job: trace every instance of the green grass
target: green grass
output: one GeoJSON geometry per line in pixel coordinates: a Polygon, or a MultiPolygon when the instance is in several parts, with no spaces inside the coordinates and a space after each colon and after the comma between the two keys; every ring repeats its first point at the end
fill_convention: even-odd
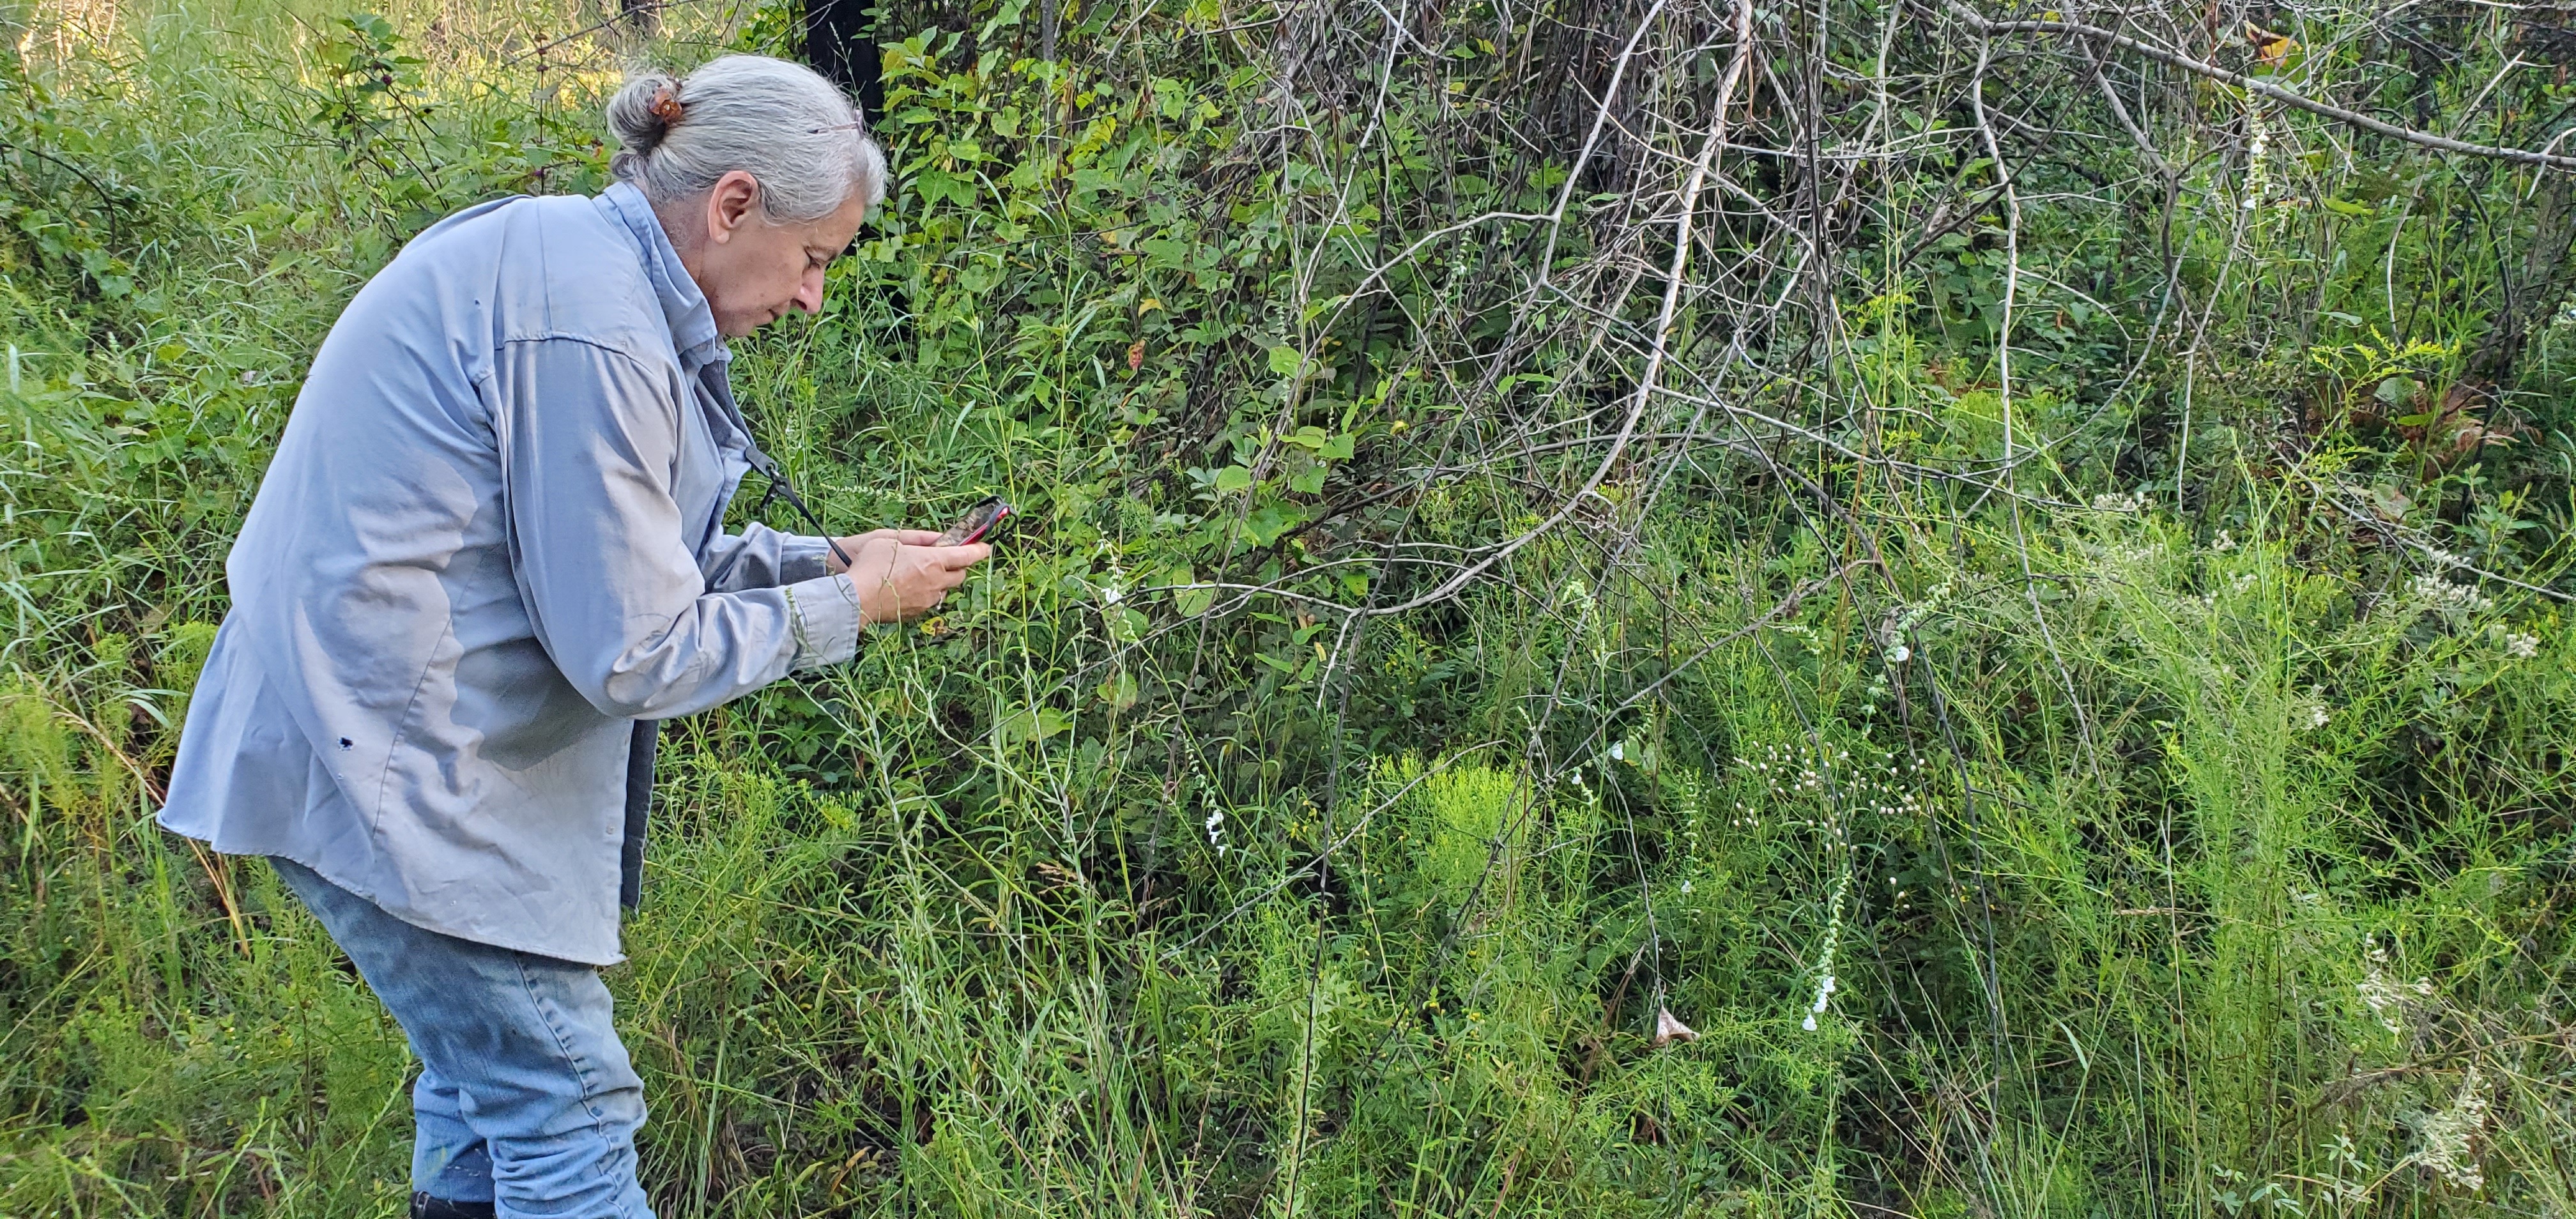
{"type": "MultiPolygon", "coordinates": [[[[737,381],[755,423],[838,527],[933,521],[989,488],[1025,506],[1025,528],[935,622],[873,636],[856,662],[675,726],[645,893],[610,982],[651,1102],[644,1175],[662,1214],[2352,1216],[2576,1209],[2576,1067],[2567,1038],[2576,663],[2560,602],[2435,566],[2334,506],[2348,492],[2411,496],[2400,522],[2533,584],[2561,588],[2565,441],[2541,434],[2464,471],[2361,428],[2278,445],[2276,303],[2313,287],[2383,327],[2381,259],[2431,294],[2419,335],[2474,334],[2457,238],[2387,236],[2362,271],[2333,270],[2288,222],[2233,239],[2233,214],[2187,219],[2178,241],[2252,273],[2194,282],[2216,322],[2187,460],[2175,455],[2177,368],[2105,401],[2122,364],[2099,319],[2055,322],[2015,400],[2023,503],[1806,446],[1657,448],[1605,481],[1601,503],[1439,604],[1369,619],[1439,580],[1372,557],[1371,538],[1452,554],[1497,544],[1546,516],[1598,456],[1474,462],[1303,534],[1326,500],[1586,419],[1635,354],[1546,333],[1490,397],[1469,393],[1500,279],[1458,247],[1389,279],[1396,302],[1374,321],[1278,306],[1347,290],[1369,255],[1290,174],[1243,185],[1266,79],[1192,11],[1068,15],[1068,90],[1004,51],[1031,36],[1019,8],[979,8],[983,60],[918,40],[890,59],[897,200],[835,277],[828,315],[745,344],[737,381]],[[1036,133],[1052,103],[1094,116],[1036,133]],[[1666,1009],[1698,1037],[1656,1045],[1666,1009]],[[1324,375],[1294,358],[1347,343],[1324,375]]],[[[550,41],[597,14],[504,6],[389,9],[385,25],[250,5],[124,9],[94,42],[25,42],[0,103],[0,331],[10,362],[0,402],[0,848],[0,1215],[393,1215],[406,1193],[408,1059],[397,1030],[262,863],[206,856],[148,821],[222,599],[221,560],[309,354],[349,293],[428,217],[500,191],[597,187],[590,114],[618,56],[779,45],[786,10],[671,9],[660,42],[550,41]]],[[[1837,439],[1919,468],[1993,470],[2005,404],[1983,366],[1996,247],[1943,239],[1924,279],[1837,278],[1836,389],[1869,413],[1837,439]]],[[[1399,239],[1458,214],[1455,160],[1546,203],[1546,166],[1510,168],[1433,85],[1405,76],[1389,175],[1447,175],[1438,190],[1357,186],[1399,239]]],[[[2032,203],[2024,248],[2065,281],[2138,218],[2032,203]]],[[[2459,356],[2315,343],[2322,399],[2459,356]]],[[[1844,420],[1802,387],[1743,390],[1774,417],[1844,420]]],[[[1568,282],[1616,262],[1603,229],[1568,237],[1568,282]]],[[[0,30],[54,34],[62,9],[0,10],[0,30]]],[[[2138,331],[2155,297],[2121,280],[2138,331]]]]}

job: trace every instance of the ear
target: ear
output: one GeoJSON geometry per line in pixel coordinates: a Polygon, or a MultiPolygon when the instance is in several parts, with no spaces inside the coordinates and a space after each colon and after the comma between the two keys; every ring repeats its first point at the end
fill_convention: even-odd
{"type": "Polygon", "coordinates": [[[710,190],[707,199],[707,237],[716,244],[727,244],[734,233],[758,217],[760,205],[760,188],[757,179],[747,171],[736,170],[727,172],[710,190]]]}

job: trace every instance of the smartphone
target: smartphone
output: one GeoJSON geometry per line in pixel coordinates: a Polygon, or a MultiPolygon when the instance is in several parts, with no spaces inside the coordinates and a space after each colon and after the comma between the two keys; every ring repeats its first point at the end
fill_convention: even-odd
{"type": "Polygon", "coordinates": [[[977,503],[940,536],[935,544],[941,546],[957,546],[988,540],[997,526],[1014,514],[1014,507],[997,496],[991,496],[977,503]]]}

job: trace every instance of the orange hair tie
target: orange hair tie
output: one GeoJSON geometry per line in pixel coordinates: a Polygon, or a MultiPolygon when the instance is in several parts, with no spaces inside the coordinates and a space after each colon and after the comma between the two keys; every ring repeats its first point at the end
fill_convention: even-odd
{"type": "Polygon", "coordinates": [[[674,124],[682,118],[683,108],[672,88],[665,86],[657,92],[649,107],[649,112],[667,125],[674,124]]]}

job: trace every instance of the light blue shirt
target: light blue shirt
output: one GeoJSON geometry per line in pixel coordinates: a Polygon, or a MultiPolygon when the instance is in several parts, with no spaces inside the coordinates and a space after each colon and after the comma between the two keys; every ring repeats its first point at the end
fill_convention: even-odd
{"type": "Polygon", "coordinates": [[[856,651],[860,614],[850,581],[824,572],[825,542],[753,526],[729,537],[721,520],[754,450],[727,383],[728,358],[707,305],[639,192],[621,183],[599,197],[518,198],[472,207],[423,232],[357,294],[321,346],[227,565],[232,601],[190,705],[160,824],[226,852],[288,856],[412,925],[470,940],[598,965],[617,961],[621,862],[630,781],[650,782],[635,723],[703,711],[803,668],[846,661],[856,651]]]}

